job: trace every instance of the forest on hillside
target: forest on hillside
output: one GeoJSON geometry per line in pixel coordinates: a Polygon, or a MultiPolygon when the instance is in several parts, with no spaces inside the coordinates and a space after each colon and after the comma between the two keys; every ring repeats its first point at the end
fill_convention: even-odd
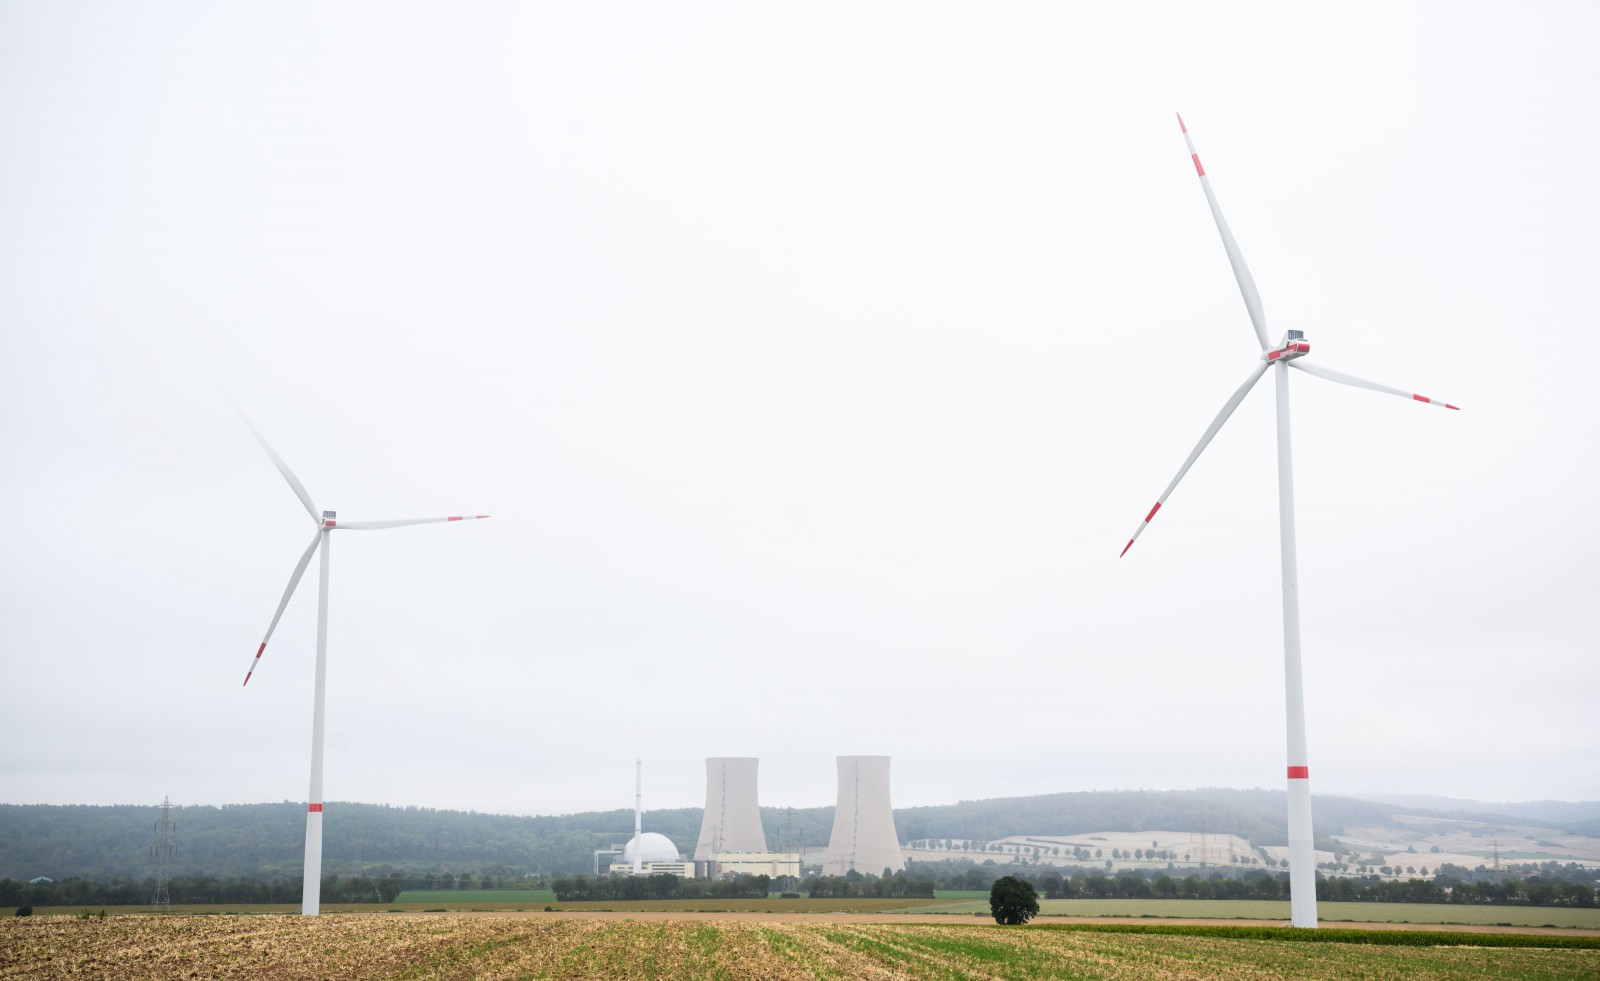
{"type": "MultiPolygon", "coordinates": [[[[583,873],[591,870],[593,850],[623,843],[632,834],[633,812],[618,810],[534,817],[330,801],[324,817],[324,870],[345,877],[379,869],[407,874],[501,870],[510,875],[583,873]]],[[[1187,791],[1104,791],[993,799],[895,811],[899,839],[958,838],[988,841],[1013,835],[1062,835],[1101,831],[1192,830],[1238,834],[1258,846],[1284,843],[1285,802],[1281,791],[1216,789],[1187,791]]],[[[159,805],[0,805],[0,879],[142,877],[148,873],[159,805]]],[[[305,822],[303,802],[177,807],[173,875],[290,877],[301,872],[305,822]]],[[[833,807],[761,809],[769,846],[823,846],[832,830],[833,807]]],[[[1314,798],[1315,824],[1320,835],[1339,834],[1348,826],[1386,826],[1400,808],[1339,797],[1314,798]]],[[[700,807],[647,811],[645,829],[666,835],[685,855],[693,851],[701,823],[700,807]]]]}

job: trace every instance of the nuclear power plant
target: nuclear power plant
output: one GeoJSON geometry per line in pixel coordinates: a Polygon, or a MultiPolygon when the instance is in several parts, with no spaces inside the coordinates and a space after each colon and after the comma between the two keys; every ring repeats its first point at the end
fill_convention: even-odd
{"type": "Polygon", "coordinates": [[[769,852],[761,819],[757,794],[758,759],[753,757],[706,758],[706,800],[702,825],[694,855],[697,874],[713,878],[741,874],[798,877],[801,871],[798,851],[769,852]]]}
{"type": "MultiPolygon", "coordinates": [[[[691,861],[685,861],[667,836],[643,831],[642,763],[636,761],[634,837],[624,845],[594,851],[594,872],[629,875],[672,874],[687,878],[723,878],[741,874],[797,878],[801,875],[801,850],[793,840],[783,841],[778,852],[769,851],[757,794],[757,757],[715,757],[706,759],[706,801],[698,841],[691,861]]],[[[889,792],[890,756],[842,756],[837,758],[838,796],[831,838],[822,858],[822,874],[842,875],[852,871],[873,875],[904,870],[905,866],[892,812],[889,792]]]]}
{"type": "Polygon", "coordinates": [[[891,872],[903,871],[905,865],[894,822],[890,799],[890,756],[841,756],[837,758],[838,774],[838,795],[833,827],[823,864],[823,874],[842,875],[852,870],[865,874],[880,875],[886,868],[891,872]]]}
{"type": "Polygon", "coordinates": [[[702,825],[694,854],[695,862],[709,861],[717,853],[740,852],[765,853],[767,848],[757,797],[757,779],[758,759],[753,757],[706,758],[706,800],[702,825]]]}

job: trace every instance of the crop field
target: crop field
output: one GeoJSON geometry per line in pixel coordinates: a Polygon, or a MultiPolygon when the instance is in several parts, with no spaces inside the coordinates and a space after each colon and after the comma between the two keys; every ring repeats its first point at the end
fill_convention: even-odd
{"type": "Polygon", "coordinates": [[[491,889],[487,890],[407,890],[400,893],[394,901],[394,905],[421,904],[431,906],[460,906],[464,904],[506,903],[527,906],[536,904],[541,907],[546,904],[555,902],[556,897],[554,891],[549,889],[491,889]]]}
{"type": "MultiPolygon", "coordinates": [[[[390,904],[323,904],[323,913],[511,912],[556,911],[648,913],[699,912],[767,914],[898,913],[914,907],[927,907],[928,899],[837,898],[823,899],[715,899],[613,900],[565,903],[541,900],[506,902],[458,898],[473,892],[438,891],[421,893],[426,899],[416,902],[397,902],[390,904]]],[[[284,904],[241,904],[173,905],[174,914],[253,914],[300,913],[300,903],[284,904]]],[[[105,912],[110,916],[147,914],[146,906],[89,906],[34,907],[37,916],[76,916],[105,912]]],[[[982,911],[988,916],[986,899],[982,911]]]]}
{"type": "Polygon", "coordinates": [[[1600,940],[1574,937],[1476,937],[1441,933],[1377,943],[1284,940],[1268,931],[1227,936],[1227,928],[1149,927],[1149,934],[1088,929],[955,925],[601,920],[531,914],[506,916],[376,914],[321,916],[130,916],[85,920],[62,917],[11,918],[0,922],[0,978],[26,977],[147,979],[194,976],[293,979],[600,977],[617,978],[841,978],[974,979],[1088,978],[1092,979],[1235,978],[1590,979],[1600,975],[1600,940]],[[1551,946],[1506,946],[1514,942],[1551,946]]]}
{"type": "MultiPolygon", "coordinates": [[[[1335,902],[1318,902],[1319,919],[1323,922],[1449,924],[1476,925],[1549,926],[1600,929],[1600,909],[1586,908],[1335,902]]],[[[1041,899],[1041,915],[1104,917],[1287,920],[1291,914],[1289,901],[1246,900],[1046,899],[1041,899]]],[[[987,898],[962,902],[936,902],[911,909],[906,912],[966,915],[988,912],[987,898]]]]}

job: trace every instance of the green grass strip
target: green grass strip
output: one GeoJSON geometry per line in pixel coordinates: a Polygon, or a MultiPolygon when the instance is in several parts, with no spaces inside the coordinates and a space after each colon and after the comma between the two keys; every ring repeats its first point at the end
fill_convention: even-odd
{"type": "Polygon", "coordinates": [[[1233,939],[1423,947],[1451,946],[1458,947],[1567,949],[1600,949],[1600,937],[1508,933],[1504,934],[1431,931],[1324,928],[1310,930],[1287,927],[1212,925],[1107,924],[1072,924],[1038,923],[1025,928],[1031,930],[1185,936],[1233,939]]]}

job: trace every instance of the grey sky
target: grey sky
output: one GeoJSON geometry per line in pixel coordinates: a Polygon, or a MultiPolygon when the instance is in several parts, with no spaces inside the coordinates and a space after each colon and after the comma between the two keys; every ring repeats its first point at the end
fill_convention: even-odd
{"type": "Polygon", "coordinates": [[[241,403],[323,506],[351,519],[485,511],[489,522],[334,537],[326,798],[540,813],[631,804],[633,757],[644,756],[648,806],[699,804],[705,755],[759,755],[764,803],[830,803],[836,753],[892,754],[896,805],[1099,787],[1281,786],[1284,749],[1271,391],[1255,391],[1126,559],[1116,553],[1256,355],[1251,330],[1172,113],[1182,111],[1262,294],[1272,335],[1303,328],[1321,364],[1462,404],[1458,414],[1293,376],[1309,735],[1315,792],[1427,792],[1497,799],[1600,797],[1594,648],[1597,312],[1597,11],[1593,4],[1112,5],[1092,14],[1061,4],[7,4],[0,8],[0,474],[5,740],[0,743],[0,801],[301,801],[306,793],[316,573],[309,574],[248,690],[238,685],[311,525],[227,403],[241,403]]]}

